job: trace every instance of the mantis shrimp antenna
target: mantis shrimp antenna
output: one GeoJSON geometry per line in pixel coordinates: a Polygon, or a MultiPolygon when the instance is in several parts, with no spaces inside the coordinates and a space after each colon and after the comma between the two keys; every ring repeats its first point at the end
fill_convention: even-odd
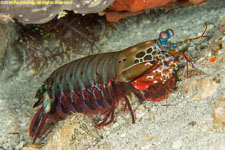
{"type": "Polygon", "coordinates": [[[188,62],[194,67],[193,63],[192,62],[191,58],[188,57],[184,54],[180,52],[179,53],[179,49],[178,47],[182,45],[187,44],[199,39],[204,38],[208,38],[209,40],[209,37],[205,35],[207,28],[207,22],[205,25],[205,29],[201,36],[200,36],[193,38],[182,41],[181,41],[174,43],[168,42],[168,39],[172,37],[174,34],[173,30],[172,29],[168,29],[165,31],[161,32],[157,41],[157,45],[163,50],[161,51],[166,51],[175,56],[180,56],[185,58],[187,62],[187,78],[188,76],[188,62]]]}

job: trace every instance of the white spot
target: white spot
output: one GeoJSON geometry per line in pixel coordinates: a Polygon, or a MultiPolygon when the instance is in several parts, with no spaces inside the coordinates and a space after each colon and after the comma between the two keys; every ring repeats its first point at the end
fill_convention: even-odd
{"type": "Polygon", "coordinates": [[[40,8],[36,8],[31,10],[32,12],[36,12],[43,11],[42,7],[40,10],[40,8]]]}
{"type": "Polygon", "coordinates": [[[52,13],[48,16],[51,18],[54,14],[52,13]]]}
{"type": "Polygon", "coordinates": [[[91,3],[91,0],[83,0],[83,2],[81,3],[85,4],[83,5],[91,3]]]}
{"type": "Polygon", "coordinates": [[[106,134],[104,135],[109,135],[110,133],[110,131],[108,131],[104,133],[106,134]]]}
{"type": "Polygon", "coordinates": [[[147,76],[147,79],[152,78],[153,80],[154,76],[147,76]]]}
{"type": "Polygon", "coordinates": [[[24,20],[27,22],[30,20],[26,18],[24,20]]]}
{"type": "Polygon", "coordinates": [[[20,13],[19,17],[23,17],[22,13],[21,15],[20,13]]]}
{"type": "Polygon", "coordinates": [[[102,0],[93,0],[93,2],[88,5],[89,8],[96,7],[96,6],[101,4],[102,0]]]}
{"type": "Polygon", "coordinates": [[[80,4],[78,4],[74,5],[78,8],[80,8],[80,4]]]}
{"type": "Polygon", "coordinates": [[[157,110],[157,106],[156,108],[155,106],[151,108],[151,112],[156,112],[157,110]]]}
{"type": "Polygon", "coordinates": [[[154,81],[152,82],[154,83],[158,83],[158,81],[156,80],[154,81]]]}
{"type": "Polygon", "coordinates": [[[183,141],[179,140],[178,140],[174,142],[173,141],[172,148],[176,149],[180,149],[183,145],[183,141]]]}
{"type": "Polygon", "coordinates": [[[125,133],[120,136],[123,138],[127,135],[125,133]]]}

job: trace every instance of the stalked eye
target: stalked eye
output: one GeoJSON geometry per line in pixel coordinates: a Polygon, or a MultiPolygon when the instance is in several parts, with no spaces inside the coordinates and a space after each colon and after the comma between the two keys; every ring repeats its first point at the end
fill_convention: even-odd
{"type": "Polygon", "coordinates": [[[167,32],[164,31],[160,33],[159,38],[162,39],[168,39],[168,37],[169,37],[167,32]]]}
{"type": "Polygon", "coordinates": [[[171,38],[174,34],[173,30],[171,29],[167,29],[166,32],[168,34],[168,38],[171,38]]]}

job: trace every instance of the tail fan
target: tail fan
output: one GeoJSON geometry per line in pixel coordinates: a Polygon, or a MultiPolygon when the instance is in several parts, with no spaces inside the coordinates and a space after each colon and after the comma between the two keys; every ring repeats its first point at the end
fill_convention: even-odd
{"type": "Polygon", "coordinates": [[[29,134],[32,138],[33,136],[33,141],[32,143],[34,144],[36,140],[36,139],[39,135],[44,125],[46,120],[47,120],[48,116],[48,113],[44,113],[44,111],[42,107],[36,112],[36,113],[32,120],[32,121],[29,128],[29,134]]]}

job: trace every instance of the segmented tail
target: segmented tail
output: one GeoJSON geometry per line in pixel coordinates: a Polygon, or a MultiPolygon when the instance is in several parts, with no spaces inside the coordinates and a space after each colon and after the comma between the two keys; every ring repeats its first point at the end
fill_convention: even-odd
{"type": "MultiPolygon", "coordinates": [[[[38,98],[38,100],[33,106],[33,108],[37,107],[41,105],[42,105],[36,113],[31,122],[29,129],[29,134],[32,138],[33,136],[33,143],[35,143],[36,139],[39,135],[46,121],[49,117],[49,112],[50,114],[52,103],[51,99],[49,97],[47,88],[47,84],[43,84],[38,90],[36,94],[35,98],[38,98]]],[[[50,116],[55,114],[53,112],[50,116]]],[[[57,120],[56,118],[55,120],[57,120]]]]}
{"type": "Polygon", "coordinates": [[[31,143],[35,143],[36,139],[39,135],[43,126],[44,125],[46,120],[48,117],[48,113],[44,113],[44,109],[41,107],[36,113],[32,120],[32,121],[29,128],[29,134],[32,138],[33,136],[33,142],[31,143]]]}

